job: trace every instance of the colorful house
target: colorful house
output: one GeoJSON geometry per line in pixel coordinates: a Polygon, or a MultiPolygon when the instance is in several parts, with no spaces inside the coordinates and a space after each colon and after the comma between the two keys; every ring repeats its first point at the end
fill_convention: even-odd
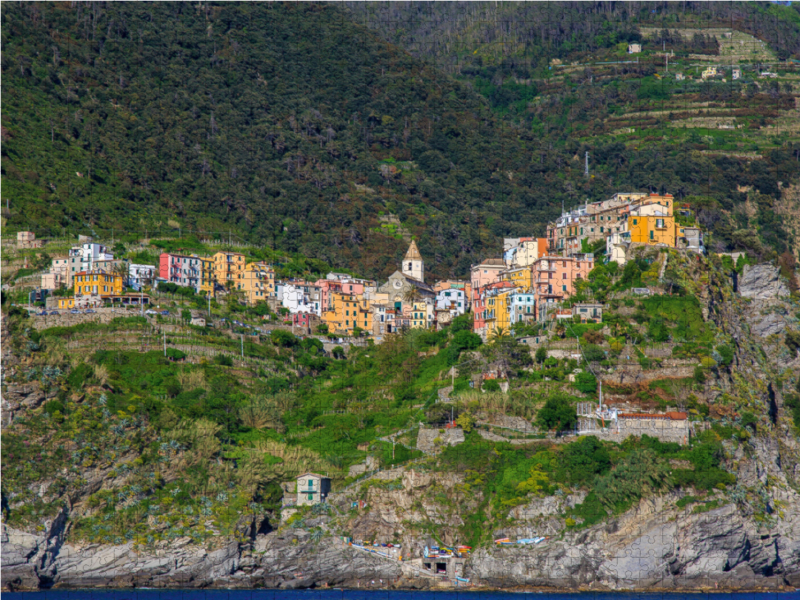
{"type": "Polygon", "coordinates": [[[331,308],[322,314],[322,321],[327,324],[330,332],[345,335],[351,335],[356,327],[371,332],[373,328],[373,314],[367,301],[354,295],[340,292],[330,292],[331,308]]]}
{"type": "Polygon", "coordinates": [[[435,311],[448,311],[451,317],[455,317],[464,314],[467,308],[467,296],[464,290],[458,289],[451,288],[438,291],[435,302],[435,311]]]}
{"type": "Polygon", "coordinates": [[[84,271],[76,273],[74,277],[74,292],[75,296],[108,295],[121,295],[123,291],[123,276],[109,273],[98,270],[96,271],[84,271]]]}
{"type": "Polygon", "coordinates": [[[516,323],[520,323],[536,319],[535,304],[535,299],[532,286],[527,289],[518,289],[511,293],[509,304],[509,320],[511,327],[516,323]]]}
{"type": "Polygon", "coordinates": [[[199,293],[213,293],[213,272],[211,268],[212,263],[210,259],[200,257],[196,255],[187,255],[172,253],[161,253],[159,260],[159,278],[169,283],[185,287],[190,287],[199,293]]]}
{"type": "Polygon", "coordinates": [[[249,305],[255,305],[256,303],[265,301],[274,294],[275,284],[275,274],[272,267],[263,262],[254,262],[246,265],[241,275],[241,279],[237,283],[237,288],[244,293],[246,301],[249,305]]]}
{"type": "Polygon", "coordinates": [[[533,286],[533,273],[532,266],[527,266],[523,267],[514,268],[504,271],[500,276],[500,281],[508,281],[518,288],[529,289],[533,286]]]}
{"type": "Polygon", "coordinates": [[[676,240],[675,222],[673,214],[673,197],[669,195],[662,196],[650,195],[643,204],[631,210],[628,216],[627,230],[630,235],[630,242],[651,245],[664,245],[675,248],[676,240]]]}
{"type": "Polygon", "coordinates": [[[579,254],[569,257],[546,256],[537,260],[533,267],[534,273],[534,299],[538,318],[543,319],[547,311],[552,309],[554,304],[572,296],[576,292],[575,285],[579,280],[584,280],[588,278],[588,274],[594,267],[594,256],[590,254],[579,254]]]}
{"type": "Polygon", "coordinates": [[[231,252],[217,252],[212,256],[213,261],[214,275],[216,283],[225,287],[232,286],[235,290],[243,277],[245,269],[245,258],[244,254],[231,252]]]}

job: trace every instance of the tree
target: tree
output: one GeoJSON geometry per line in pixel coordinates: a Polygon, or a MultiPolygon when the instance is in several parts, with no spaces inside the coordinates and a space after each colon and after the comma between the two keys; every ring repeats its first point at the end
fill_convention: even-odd
{"type": "Polygon", "coordinates": [[[561,431],[571,429],[577,421],[577,416],[575,408],[565,395],[557,394],[550,397],[539,411],[537,415],[537,424],[540,429],[561,431]]]}
{"type": "Polygon", "coordinates": [[[277,346],[286,348],[295,346],[298,342],[298,338],[290,332],[282,329],[276,329],[271,332],[270,337],[273,343],[277,346]]]}
{"type": "Polygon", "coordinates": [[[341,359],[345,356],[345,352],[343,348],[341,346],[337,346],[333,348],[332,352],[332,356],[337,359],[341,359]]]}
{"type": "Polygon", "coordinates": [[[317,328],[317,334],[320,335],[328,335],[329,331],[329,325],[325,323],[321,323],[317,328]]]}
{"type": "Polygon", "coordinates": [[[191,321],[192,317],[192,315],[191,311],[187,309],[183,309],[181,315],[182,319],[185,321],[191,321]]]}
{"type": "Polygon", "coordinates": [[[413,307],[414,304],[422,299],[422,294],[418,287],[412,284],[403,294],[403,299],[404,303],[411,305],[413,307]]]}
{"type": "Polygon", "coordinates": [[[583,349],[583,356],[587,362],[597,362],[601,361],[605,359],[605,353],[603,349],[599,346],[594,344],[587,344],[583,349]]]}
{"type": "Polygon", "coordinates": [[[467,412],[465,412],[457,417],[456,422],[457,425],[462,428],[465,433],[471,432],[474,426],[476,421],[473,415],[467,412]]]}
{"type": "Polygon", "coordinates": [[[544,346],[539,346],[536,351],[535,355],[535,359],[537,363],[542,364],[547,358],[547,352],[544,346]]]}
{"type": "Polygon", "coordinates": [[[494,379],[490,379],[483,382],[483,389],[488,392],[497,392],[502,391],[498,381],[494,379]]]}
{"type": "Polygon", "coordinates": [[[459,351],[466,350],[475,350],[482,344],[482,340],[480,336],[469,330],[459,330],[453,337],[449,345],[451,347],[459,351]]]}

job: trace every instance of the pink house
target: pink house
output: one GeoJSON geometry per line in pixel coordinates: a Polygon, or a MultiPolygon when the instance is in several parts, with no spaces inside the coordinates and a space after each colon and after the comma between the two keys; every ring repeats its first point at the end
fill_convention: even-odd
{"type": "Polygon", "coordinates": [[[322,311],[332,310],[331,301],[331,294],[334,292],[342,292],[342,283],[336,280],[320,279],[313,284],[320,289],[320,306],[322,311]]]}
{"type": "Polygon", "coordinates": [[[515,287],[514,284],[508,281],[497,281],[477,289],[473,288],[474,301],[473,302],[473,331],[483,337],[485,332],[487,311],[486,303],[489,291],[493,290],[506,288],[511,289],[515,287]]]}
{"type": "Polygon", "coordinates": [[[470,300],[473,313],[475,310],[475,301],[479,297],[481,288],[485,286],[500,280],[500,275],[506,268],[505,261],[501,258],[489,258],[476,265],[471,266],[471,280],[470,284],[471,290],[471,295],[470,300]]]}
{"type": "Polygon", "coordinates": [[[533,267],[533,281],[536,307],[540,318],[548,311],[548,306],[572,296],[576,292],[575,285],[578,280],[586,280],[590,271],[594,268],[594,256],[590,254],[578,254],[571,257],[563,257],[548,255],[537,260],[533,267]]]}

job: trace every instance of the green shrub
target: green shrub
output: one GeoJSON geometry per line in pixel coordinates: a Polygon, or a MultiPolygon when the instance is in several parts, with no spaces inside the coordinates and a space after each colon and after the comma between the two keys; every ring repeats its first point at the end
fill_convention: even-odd
{"type": "Polygon", "coordinates": [[[501,390],[498,380],[491,379],[483,382],[483,390],[490,392],[497,392],[501,390]]]}
{"type": "Polygon", "coordinates": [[[539,411],[537,415],[537,424],[541,429],[561,431],[571,429],[577,421],[576,410],[572,403],[565,395],[556,394],[547,399],[545,404],[539,411]]]}
{"type": "Polygon", "coordinates": [[[584,357],[587,362],[597,362],[601,361],[605,359],[605,353],[603,349],[599,346],[595,344],[588,344],[582,348],[582,352],[584,357]]]}
{"type": "Polygon", "coordinates": [[[576,375],[573,385],[576,389],[584,393],[590,394],[597,390],[597,381],[594,375],[587,370],[576,375]]]}
{"type": "Polygon", "coordinates": [[[536,349],[535,358],[537,363],[541,364],[545,362],[547,358],[547,352],[543,345],[536,349]]]}
{"type": "Polygon", "coordinates": [[[718,363],[722,366],[726,366],[730,365],[733,361],[734,356],[733,349],[727,345],[723,344],[716,347],[716,350],[719,355],[721,359],[718,363]]]}
{"type": "Polygon", "coordinates": [[[233,366],[233,359],[229,355],[219,354],[214,357],[214,363],[224,366],[233,366]]]}
{"type": "Polygon", "coordinates": [[[565,445],[559,459],[557,475],[559,481],[563,481],[569,485],[589,485],[597,475],[605,474],[611,467],[611,461],[609,453],[603,444],[596,436],[585,436],[575,442],[565,445]]]}

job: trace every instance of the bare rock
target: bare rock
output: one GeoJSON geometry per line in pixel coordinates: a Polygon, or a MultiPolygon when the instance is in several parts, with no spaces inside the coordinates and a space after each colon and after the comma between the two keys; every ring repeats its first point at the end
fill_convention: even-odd
{"type": "Polygon", "coordinates": [[[743,272],[738,284],[739,292],[743,297],[759,299],[770,299],[789,295],[789,290],[787,285],[781,278],[778,268],[769,264],[761,264],[752,266],[748,265],[744,267],[743,272]]]}

